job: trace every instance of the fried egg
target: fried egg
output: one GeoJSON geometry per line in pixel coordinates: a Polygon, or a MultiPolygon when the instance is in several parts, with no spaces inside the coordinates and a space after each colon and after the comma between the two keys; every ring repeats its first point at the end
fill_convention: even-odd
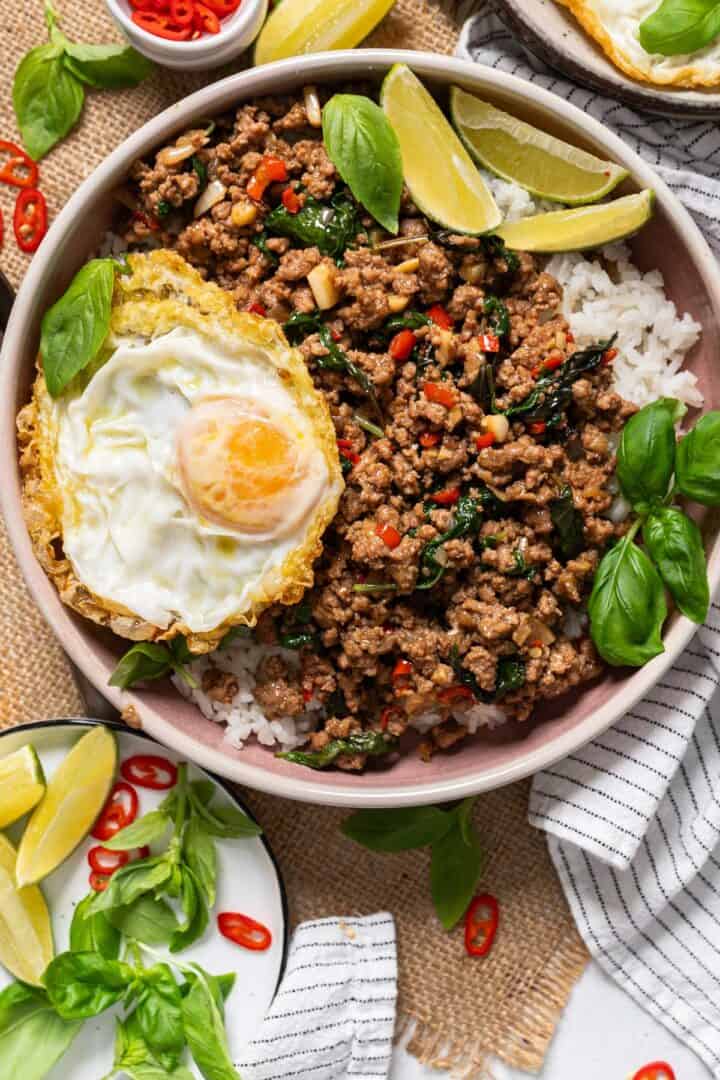
{"type": "Polygon", "coordinates": [[[315,390],[300,353],[290,348],[276,323],[237,311],[231,298],[215,285],[207,284],[176,253],[159,251],[129,257],[130,274],[117,275],[110,330],[93,371],[55,400],[49,396],[41,373],[36,380],[33,405],[20,423],[27,477],[25,492],[31,533],[64,598],[74,608],[132,638],[168,638],[182,632],[197,651],[214,645],[232,624],[252,625],[270,602],[295,603],[312,582],[312,565],[321,549],[321,535],[335,514],[343,483],[333,426],[325,399],[315,390]]]}
{"type": "Polygon", "coordinates": [[[658,8],[660,0],[556,0],[572,12],[584,28],[600,45],[611,60],[624,72],[634,78],[660,85],[671,85],[679,87],[699,87],[720,85],[720,38],[692,54],[669,56],[647,53],[639,42],[639,25],[658,8]]]}

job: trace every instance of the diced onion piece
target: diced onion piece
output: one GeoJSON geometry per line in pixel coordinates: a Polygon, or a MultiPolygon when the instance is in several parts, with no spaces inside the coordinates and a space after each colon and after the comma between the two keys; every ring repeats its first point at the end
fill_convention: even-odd
{"type": "Polygon", "coordinates": [[[242,200],[237,202],[233,203],[231,211],[231,223],[237,227],[242,227],[250,224],[254,222],[258,212],[257,207],[253,202],[242,200]]]}
{"type": "Polygon", "coordinates": [[[409,297],[396,294],[390,294],[388,297],[388,305],[389,309],[392,314],[397,314],[403,311],[408,305],[409,301],[409,297]]]}
{"type": "Polygon", "coordinates": [[[538,641],[545,645],[550,645],[556,640],[555,635],[551,629],[544,623],[538,619],[532,618],[530,621],[530,629],[529,638],[533,641],[538,641]]]}
{"type": "Polygon", "coordinates": [[[224,184],[217,180],[212,180],[208,184],[195,203],[194,212],[194,217],[198,218],[224,199],[227,189],[224,184]]]}
{"type": "Polygon", "coordinates": [[[478,262],[467,265],[463,265],[459,272],[461,278],[469,284],[478,284],[481,280],[485,272],[485,266],[481,263],[478,262]]]}
{"type": "Polygon", "coordinates": [[[180,163],[192,156],[195,152],[207,143],[209,135],[207,129],[192,129],[182,134],[176,141],[175,146],[163,148],[156,156],[156,163],[167,166],[172,166],[180,163]]]}
{"type": "Polygon", "coordinates": [[[496,442],[503,442],[507,439],[510,428],[509,421],[505,416],[497,414],[493,414],[486,416],[483,420],[483,426],[485,430],[494,435],[496,442]]]}
{"type": "Polygon", "coordinates": [[[308,122],[312,127],[320,128],[322,124],[322,119],[320,103],[317,91],[315,86],[309,85],[303,88],[304,102],[305,109],[308,122]]]}
{"type": "Polygon", "coordinates": [[[442,364],[448,364],[454,359],[455,353],[455,345],[453,333],[448,330],[440,330],[439,335],[440,341],[436,348],[436,358],[442,364]]]}
{"type": "Polygon", "coordinates": [[[332,269],[324,262],[310,270],[307,276],[308,281],[317,305],[320,310],[327,310],[335,306],[341,297],[336,286],[332,269]]]}
{"type": "Polygon", "coordinates": [[[394,268],[395,272],[400,273],[407,274],[415,272],[419,267],[419,258],[413,257],[403,261],[394,268]]]}

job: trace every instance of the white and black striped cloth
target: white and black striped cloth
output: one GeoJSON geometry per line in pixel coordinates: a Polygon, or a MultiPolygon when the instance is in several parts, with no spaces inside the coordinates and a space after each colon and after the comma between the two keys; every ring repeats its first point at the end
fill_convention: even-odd
{"type": "Polygon", "coordinates": [[[360,918],[329,918],[301,924],[293,935],[283,982],[266,1018],[238,1066],[244,1080],[335,1080],[347,1077],[386,1080],[391,1062],[397,991],[396,932],[392,915],[383,912],[360,918]]]}
{"type": "MultiPolygon", "coordinates": [[[[641,702],[607,733],[535,779],[530,804],[530,822],[549,833],[549,848],[581,934],[597,961],[623,988],[698,1054],[716,1077],[720,1075],[720,607],[714,603],[708,620],[674,667],[641,702]]],[[[484,10],[464,27],[459,53],[553,91],[611,127],[656,168],[695,217],[717,256],[720,252],[720,129],[715,121],[667,120],[647,116],[564,80],[527,55],[496,18],[484,10]]]]}

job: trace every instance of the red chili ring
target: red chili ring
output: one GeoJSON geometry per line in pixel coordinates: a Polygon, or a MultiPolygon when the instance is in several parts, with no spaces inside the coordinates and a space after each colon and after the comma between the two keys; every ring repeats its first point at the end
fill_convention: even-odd
{"type": "Polygon", "coordinates": [[[135,755],[122,762],[120,769],[121,774],[125,780],[135,785],[153,790],[166,790],[175,786],[177,779],[177,766],[167,759],[158,755],[135,755]]]}
{"type": "Polygon", "coordinates": [[[137,794],[133,787],[121,780],[114,785],[106,802],[91,832],[92,836],[101,841],[107,841],[136,819],[139,807],[139,802],[137,794]]]}
{"type": "Polygon", "coordinates": [[[87,854],[87,859],[91,869],[99,875],[110,876],[123,866],[129,862],[130,856],[128,852],[124,851],[112,851],[100,845],[91,848],[87,854]]]}
{"type": "Polygon", "coordinates": [[[217,915],[218,929],[224,937],[243,947],[253,951],[264,951],[270,947],[272,940],[272,934],[266,926],[239,912],[224,912],[217,915]]]}

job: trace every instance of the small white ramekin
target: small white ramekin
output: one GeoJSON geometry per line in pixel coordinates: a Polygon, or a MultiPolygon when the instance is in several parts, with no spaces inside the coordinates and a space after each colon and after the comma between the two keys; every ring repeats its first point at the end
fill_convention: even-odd
{"type": "Polygon", "coordinates": [[[222,20],[220,33],[202,36],[196,40],[175,42],[163,39],[144,30],[131,20],[132,8],[127,0],[105,0],[111,15],[134,48],[151,60],[165,67],[188,71],[194,71],[218,67],[231,61],[249,46],[258,34],[267,14],[268,0],[242,0],[238,8],[228,17],[222,20]]]}

